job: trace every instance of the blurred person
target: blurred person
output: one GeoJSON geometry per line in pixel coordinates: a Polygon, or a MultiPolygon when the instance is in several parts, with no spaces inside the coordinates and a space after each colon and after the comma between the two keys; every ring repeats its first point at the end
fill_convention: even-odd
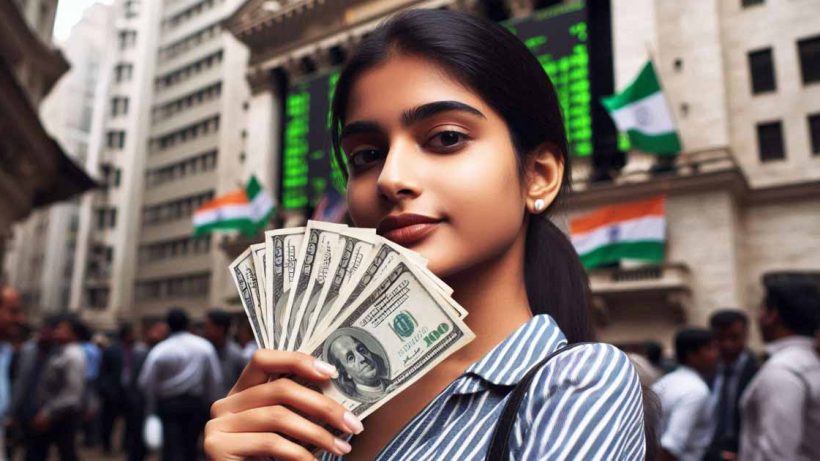
{"type": "Polygon", "coordinates": [[[87,447],[95,446],[99,440],[101,428],[99,419],[100,413],[100,401],[98,385],[99,374],[102,352],[99,346],[92,340],[93,334],[88,326],[81,322],[78,325],[78,342],[84,353],[85,363],[85,382],[82,406],[82,421],[83,445],[87,447]]]}
{"type": "Polygon", "coordinates": [[[14,376],[12,383],[12,394],[9,426],[17,443],[9,452],[9,458],[11,459],[18,444],[24,447],[32,430],[29,423],[37,411],[36,394],[32,391],[37,386],[41,379],[42,373],[54,349],[53,332],[58,318],[54,316],[49,316],[42,321],[36,335],[22,344],[15,355],[14,376]]]}
{"type": "Polygon", "coordinates": [[[757,371],[758,365],[755,356],[748,348],[748,317],[741,310],[723,309],[712,314],[709,322],[712,333],[717,342],[720,355],[718,366],[711,389],[714,404],[715,432],[705,459],[711,460],[735,459],[739,448],[740,420],[739,403],[741,396],[757,371]]]}
{"type": "Polygon", "coordinates": [[[145,328],[144,335],[144,341],[149,350],[167,338],[169,334],[168,326],[166,322],[162,320],[157,320],[152,322],[145,328]]]}
{"type": "Polygon", "coordinates": [[[14,349],[10,342],[26,320],[21,308],[19,293],[12,288],[0,286],[0,461],[5,461],[6,457],[5,438],[6,440],[5,428],[11,401],[12,364],[14,349]]]}
{"type": "Polygon", "coordinates": [[[660,440],[661,450],[658,460],[700,461],[705,453],[713,432],[710,393],[707,383],[716,368],[718,357],[717,345],[710,331],[699,328],[686,328],[677,333],[675,339],[675,353],[679,364],[678,368],[658,380],[652,387],[660,401],[662,413],[661,436],[660,440]]]}
{"type": "Polygon", "coordinates": [[[250,362],[251,358],[258,347],[255,340],[251,326],[247,319],[243,318],[239,323],[237,330],[237,340],[242,348],[242,354],[246,364],[250,362]]]}
{"type": "Polygon", "coordinates": [[[664,359],[663,347],[659,342],[652,340],[644,343],[644,349],[647,358],[658,373],[662,376],[671,371],[673,371],[674,367],[670,360],[664,359]]]}
{"type": "Polygon", "coordinates": [[[815,461],[820,458],[820,359],[814,349],[814,335],[820,323],[820,291],[816,285],[804,281],[763,277],[766,293],[763,308],[759,317],[759,326],[770,358],[763,364],[741,398],[741,412],[740,459],[747,461],[780,460],[815,461]]]}
{"type": "Polygon", "coordinates": [[[26,461],[44,461],[48,458],[49,450],[52,444],[56,445],[61,461],[73,461],[77,459],[75,444],[76,435],[81,416],[86,371],[85,354],[78,341],[82,331],[82,323],[74,315],[62,315],[52,322],[54,326],[51,335],[54,349],[46,361],[38,380],[30,387],[21,391],[34,393],[34,417],[20,421],[26,427],[25,436],[26,461]]]}
{"type": "Polygon", "coordinates": [[[163,437],[162,456],[163,461],[189,461],[197,459],[197,443],[206,423],[210,404],[218,398],[223,389],[220,363],[213,345],[205,339],[188,333],[189,321],[187,313],[179,308],[172,308],[167,315],[167,324],[171,335],[150,350],[138,380],[139,387],[145,394],[148,406],[155,409],[162,422],[163,437]]]}
{"type": "Polygon", "coordinates": [[[215,349],[220,363],[222,376],[222,389],[220,393],[220,398],[226,396],[241,374],[247,362],[244,357],[241,348],[230,336],[232,321],[230,314],[220,309],[212,309],[207,313],[203,327],[203,336],[211,342],[215,349]]]}
{"type": "Polygon", "coordinates": [[[145,416],[144,407],[145,402],[142,394],[137,385],[137,379],[149,351],[145,345],[136,341],[132,325],[124,322],[119,328],[117,338],[104,350],[100,373],[100,391],[102,399],[101,421],[102,425],[102,442],[103,452],[112,453],[112,430],[118,417],[124,418],[124,427],[122,445],[129,461],[140,461],[145,457],[146,451],[142,436],[142,427],[145,416]]]}

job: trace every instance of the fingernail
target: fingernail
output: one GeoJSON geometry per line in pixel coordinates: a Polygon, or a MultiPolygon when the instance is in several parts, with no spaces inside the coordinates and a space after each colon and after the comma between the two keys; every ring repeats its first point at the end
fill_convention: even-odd
{"type": "Polygon", "coordinates": [[[357,434],[361,433],[364,429],[363,425],[359,419],[349,411],[344,413],[343,419],[346,426],[350,429],[353,434],[357,434]]]}
{"type": "Polygon", "coordinates": [[[332,378],[338,378],[338,372],[336,368],[332,365],[319,359],[315,359],[313,364],[315,369],[320,373],[328,376],[332,378]]]}
{"type": "Polygon", "coordinates": [[[350,444],[345,441],[338,438],[334,439],[334,444],[336,448],[340,455],[342,455],[346,454],[350,452],[352,448],[350,444]]]}

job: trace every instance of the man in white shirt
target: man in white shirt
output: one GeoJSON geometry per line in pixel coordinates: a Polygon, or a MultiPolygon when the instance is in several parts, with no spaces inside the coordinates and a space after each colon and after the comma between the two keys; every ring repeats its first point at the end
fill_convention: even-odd
{"type": "Polygon", "coordinates": [[[151,349],[140,374],[138,382],[148,401],[149,406],[153,407],[162,421],[163,431],[162,461],[186,461],[198,459],[197,443],[209,416],[209,405],[219,397],[222,389],[222,379],[220,366],[214,347],[205,339],[188,332],[189,319],[185,311],[174,307],[168,312],[167,321],[171,335],[151,349]]]}
{"type": "Polygon", "coordinates": [[[718,349],[710,331],[697,328],[687,328],[678,332],[675,338],[675,350],[679,367],[656,382],[651,388],[659,396],[662,412],[661,453],[658,460],[700,461],[708,446],[714,429],[712,418],[710,393],[707,383],[708,378],[714,373],[718,357],[718,349]]]}
{"type": "Polygon", "coordinates": [[[820,324],[820,290],[816,284],[786,275],[772,274],[763,278],[767,294],[758,323],[770,358],[762,367],[741,398],[742,419],[740,457],[743,461],[766,461],[773,460],[807,461],[820,459],[820,359],[814,346],[814,334],[820,324]]]}

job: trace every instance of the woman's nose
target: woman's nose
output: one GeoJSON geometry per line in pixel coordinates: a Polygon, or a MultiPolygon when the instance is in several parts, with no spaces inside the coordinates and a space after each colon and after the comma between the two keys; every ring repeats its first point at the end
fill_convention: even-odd
{"type": "Polygon", "coordinates": [[[418,169],[418,153],[414,142],[406,141],[397,141],[392,144],[385,159],[379,176],[377,185],[380,193],[385,199],[392,203],[396,203],[404,199],[417,197],[421,192],[420,183],[415,173],[418,169]]]}

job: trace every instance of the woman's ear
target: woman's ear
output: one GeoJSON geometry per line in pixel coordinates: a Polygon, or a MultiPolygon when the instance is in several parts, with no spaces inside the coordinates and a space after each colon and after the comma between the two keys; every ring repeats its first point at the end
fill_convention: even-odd
{"type": "Polygon", "coordinates": [[[544,145],[527,157],[525,168],[525,198],[527,206],[531,213],[540,213],[547,209],[557,196],[562,186],[564,167],[564,162],[554,146],[544,145]]]}

